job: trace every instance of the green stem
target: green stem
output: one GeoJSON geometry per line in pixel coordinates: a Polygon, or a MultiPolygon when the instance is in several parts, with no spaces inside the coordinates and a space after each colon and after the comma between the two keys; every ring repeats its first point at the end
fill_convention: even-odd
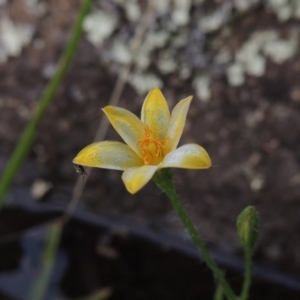
{"type": "Polygon", "coordinates": [[[59,244],[63,226],[61,223],[56,223],[51,225],[47,239],[47,243],[45,248],[44,253],[42,264],[42,268],[41,273],[38,278],[34,284],[33,289],[32,289],[28,299],[33,300],[40,300],[45,298],[45,294],[51,277],[54,264],[55,263],[56,255],[59,244]]]}
{"type": "Polygon", "coordinates": [[[221,285],[218,281],[217,285],[213,299],[214,300],[223,300],[223,290],[221,285]]]}
{"type": "Polygon", "coordinates": [[[4,197],[9,187],[19,168],[28,154],[35,138],[37,126],[45,111],[47,109],[56,93],[59,86],[72,60],[79,41],[81,36],[83,20],[89,11],[91,6],[92,0],[84,0],[81,6],[78,18],[72,30],[71,36],[64,52],[59,62],[57,71],[45,89],[37,106],[18,143],[12,154],[0,179],[0,209],[2,208],[4,201],[4,197]]]}
{"type": "Polygon", "coordinates": [[[222,272],[219,268],[202,241],[193,223],[189,217],[182,204],[175,190],[175,187],[173,181],[173,174],[171,169],[163,169],[155,173],[153,179],[156,184],[162,191],[166,193],[170,200],[178,216],[179,216],[185,227],[188,231],[199,252],[201,253],[203,258],[209,267],[212,271],[215,277],[222,287],[224,293],[229,300],[235,300],[236,296],[228,284],[222,272]]]}
{"type": "Polygon", "coordinates": [[[252,251],[250,247],[245,246],[244,248],[245,262],[245,274],[244,281],[241,294],[239,298],[241,300],[247,300],[249,296],[249,291],[251,283],[252,267],[252,251]]]}

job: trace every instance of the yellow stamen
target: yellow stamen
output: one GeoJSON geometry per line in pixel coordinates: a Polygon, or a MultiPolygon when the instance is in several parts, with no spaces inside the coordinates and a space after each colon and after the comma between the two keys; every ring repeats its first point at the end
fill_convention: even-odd
{"type": "Polygon", "coordinates": [[[165,148],[164,144],[168,137],[163,138],[163,139],[159,138],[158,132],[155,132],[151,130],[147,125],[144,129],[145,129],[145,137],[141,139],[138,140],[136,144],[140,144],[141,150],[144,157],[143,158],[145,165],[155,164],[155,165],[161,162],[163,157],[163,148],[165,148]]]}

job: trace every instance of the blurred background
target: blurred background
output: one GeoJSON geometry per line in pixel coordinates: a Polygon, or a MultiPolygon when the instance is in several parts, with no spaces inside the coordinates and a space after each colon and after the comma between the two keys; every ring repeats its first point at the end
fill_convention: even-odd
{"type": "MultiPolygon", "coordinates": [[[[254,205],[261,214],[261,231],[254,258],[258,278],[255,282],[253,299],[299,299],[300,239],[300,59],[299,49],[300,29],[300,0],[163,0],[159,1],[117,0],[96,0],[84,22],[82,38],[71,65],[52,103],[40,122],[32,149],[6,197],[6,204],[0,218],[0,291],[4,299],[27,299],[32,285],[38,277],[43,246],[47,235],[47,224],[65,211],[72,198],[72,192],[78,176],[71,161],[82,148],[92,142],[104,116],[101,109],[108,104],[119,76],[131,65],[130,71],[124,78],[125,85],[117,106],[123,107],[139,115],[144,98],[151,88],[160,87],[172,109],[179,100],[194,95],[181,143],[196,142],[207,150],[213,162],[212,168],[204,171],[174,170],[179,194],[203,238],[211,247],[216,258],[228,272],[229,280],[238,289],[242,279],[242,255],[235,229],[236,218],[245,206],[254,205]],[[136,32],[146,24],[146,28],[138,40],[137,49],[133,54],[136,32]]],[[[131,195],[126,191],[118,171],[93,169],[73,218],[64,228],[50,283],[44,299],[76,299],[107,288],[99,299],[200,299],[211,299],[214,289],[214,283],[207,268],[199,259],[165,195],[151,182],[137,194],[131,195]]],[[[45,86],[53,76],[79,11],[81,0],[0,0],[0,166],[3,170],[38,102],[45,86]]],[[[110,126],[104,137],[109,140],[121,140],[110,126]]]]}

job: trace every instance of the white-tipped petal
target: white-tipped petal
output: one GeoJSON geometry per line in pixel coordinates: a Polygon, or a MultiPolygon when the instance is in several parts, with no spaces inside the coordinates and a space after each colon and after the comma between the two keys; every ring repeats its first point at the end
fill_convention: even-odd
{"type": "Polygon", "coordinates": [[[164,158],[162,163],[160,167],[163,168],[173,167],[177,168],[196,169],[205,169],[211,167],[211,162],[210,158],[208,154],[204,148],[196,144],[186,144],[167,154],[164,158]]]}
{"type": "Polygon", "coordinates": [[[172,150],[176,149],[182,134],[186,120],[187,113],[192,99],[192,95],[180,101],[174,108],[172,112],[170,121],[170,125],[168,129],[168,134],[167,134],[169,138],[167,142],[167,145],[168,151],[172,151],[172,150]]]}
{"type": "Polygon", "coordinates": [[[137,142],[144,137],[145,132],[144,125],[139,118],[129,111],[125,109],[117,107],[112,106],[108,106],[102,109],[112,125],[125,142],[127,144],[141,157],[142,157],[141,149],[137,142]]]}
{"type": "Polygon", "coordinates": [[[151,179],[158,168],[157,166],[147,165],[139,167],[131,168],[123,172],[122,179],[128,191],[132,194],[136,193],[137,192],[147,184],[151,179]]]}
{"type": "Polygon", "coordinates": [[[110,169],[121,170],[125,170],[134,167],[141,166],[144,164],[143,161],[130,147],[123,143],[114,141],[104,141],[95,143],[89,145],[79,152],[77,156],[74,158],[73,163],[76,164],[89,167],[94,167],[110,169]]]}

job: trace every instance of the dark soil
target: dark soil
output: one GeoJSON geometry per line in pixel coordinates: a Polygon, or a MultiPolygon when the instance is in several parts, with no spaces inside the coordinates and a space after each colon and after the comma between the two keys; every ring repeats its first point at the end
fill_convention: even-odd
{"type": "MultiPolygon", "coordinates": [[[[212,157],[213,168],[203,171],[175,170],[176,180],[179,193],[205,241],[228,249],[233,253],[241,254],[235,229],[236,219],[242,209],[253,204],[261,214],[261,230],[255,256],[256,262],[271,265],[283,272],[299,279],[300,261],[300,90],[300,51],[291,59],[280,66],[269,61],[266,74],[260,78],[248,77],[244,85],[235,88],[228,85],[225,76],[221,75],[212,82],[212,99],[208,102],[201,102],[196,96],[192,103],[181,143],[193,142],[201,144],[212,157]],[[263,186],[257,190],[254,186],[253,181],[263,178],[263,186]]],[[[58,93],[39,126],[36,139],[27,163],[15,182],[15,187],[30,187],[35,179],[40,178],[53,183],[53,189],[41,204],[65,204],[71,197],[71,191],[77,177],[71,162],[75,155],[85,146],[92,142],[103,114],[101,108],[105,106],[111,94],[118,75],[111,72],[99,58],[97,50],[83,37],[73,63],[58,93]]],[[[8,1],[7,10],[13,20],[27,22],[37,26],[33,41],[23,51],[21,55],[0,65],[0,145],[1,167],[4,165],[15,146],[48,80],[45,76],[45,68],[56,64],[64,47],[78,8],[78,1],[49,1],[47,13],[42,19],[25,14],[22,1],[8,1]],[[39,39],[45,43],[43,50],[34,46],[39,39]]],[[[101,214],[125,215],[159,228],[168,228],[183,233],[182,227],[165,195],[161,194],[152,182],[135,195],[128,194],[122,182],[120,171],[93,170],[82,198],[82,203],[86,210],[101,214]]],[[[261,7],[259,11],[259,23],[256,15],[248,15],[243,19],[238,19],[229,43],[234,47],[244,41],[254,29],[277,28],[282,34],[288,26],[299,26],[299,22],[280,23],[261,7]]],[[[154,265],[141,265],[142,256],[137,256],[136,268],[146,267],[141,272],[149,272],[142,283],[137,281],[134,273],[128,280],[135,283],[132,288],[142,295],[134,299],[151,299],[144,296],[154,269],[170,259],[161,276],[167,276],[168,268],[179,258],[172,252],[162,258],[153,247],[142,243],[138,251],[144,252],[146,247],[152,249],[146,259],[152,261],[154,265]]],[[[178,79],[175,74],[165,77],[163,91],[171,107],[186,96],[194,93],[191,82],[178,79]]],[[[125,86],[119,105],[139,114],[144,99],[129,86],[125,86]]],[[[170,277],[165,283],[153,285],[152,299],[177,299],[175,287],[178,279],[170,277]],[[156,298],[155,290],[160,290],[160,296],[156,298]]],[[[119,272],[128,272],[126,264],[121,271],[123,262],[118,260],[106,270],[110,279],[102,282],[113,287],[118,283],[119,272]]],[[[175,274],[191,283],[180,268],[194,268],[195,262],[186,258],[186,266],[176,264],[169,274],[175,274]]],[[[119,138],[110,126],[106,139],[115,140],[119,138]]],[[[117,239],[114,244],[130,256],[124,243],[117,239]]],[[[193,276],[205,268],[202,264],[197,264],[200,270],[192,269],[193,276]]],[[[124,294],[126,286],[118,286],[117,290],[124,294]]],[[[67,237],[65,247],[70,248],[67,237]]],[[[203,276],[210,278],[206,271],[203,276]]],[[[86,290],[82,287],[81,294],[86,290]]],[[[65,282],[65,289],[69,290],[65,282]]]]}

